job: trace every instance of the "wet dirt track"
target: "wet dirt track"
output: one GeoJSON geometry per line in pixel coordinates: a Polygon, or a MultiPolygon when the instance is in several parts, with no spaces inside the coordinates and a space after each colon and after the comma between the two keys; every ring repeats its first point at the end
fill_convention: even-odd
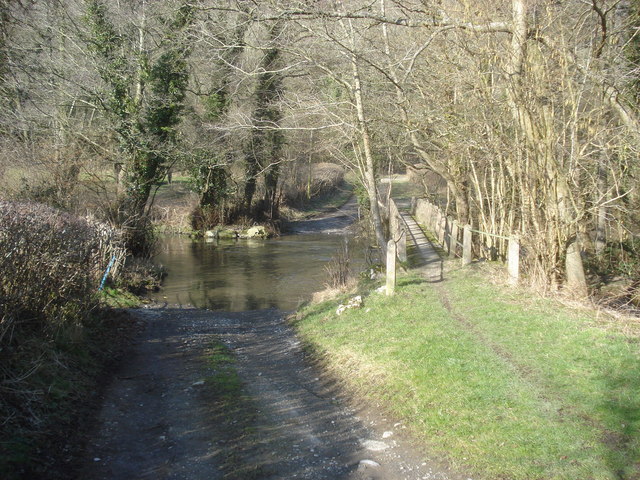
{"type": "Polygon", "coordinates": [[[148,324],[106,393],[97,431],[89,444],[81,479],[215,479],[219,478],[382,479],[454,479],[465,478],[448,473],[429,461],[404,438],[402,425],[389,422],[374,409],[346,401],[335,384],[308,361],[294,333],[277,310],[225,313],[186,308],[157,307],[132,311],[148,324]],[[251,407],[237,411],[238,418],[220,412],[215,406],[205,378],[212,373],[204,357],[213,340],[223,341],[237,359],[236,366],[251,407]]]}

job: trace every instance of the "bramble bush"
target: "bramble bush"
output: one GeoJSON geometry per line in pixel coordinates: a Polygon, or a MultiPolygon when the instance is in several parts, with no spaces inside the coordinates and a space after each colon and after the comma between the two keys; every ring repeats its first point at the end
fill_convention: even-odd
{"type": "Polygon", "coordinates": [[[82,321],[92,308],[101,276],[112,254],[118,252],[116,232],[103,224],[71,215],[40,204],[0,202],[0,347],[11,345],[15,337],[27,332],[53,335],[62,328],[82,321]]]}

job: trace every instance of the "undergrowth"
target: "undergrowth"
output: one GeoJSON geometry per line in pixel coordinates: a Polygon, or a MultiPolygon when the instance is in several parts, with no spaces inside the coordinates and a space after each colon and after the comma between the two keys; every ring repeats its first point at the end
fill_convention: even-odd
{"type": "Polygon", "coordinates": [[[106,315],[101,312],[97,293],[102,275],[109,260],[123,256],[118,234],[107,226],[89,219],[79,218],[40,204],[0,202],[0,477],[4,479],[23,478],[66,478],[56,465],[66,453],[60,450],[66,445],[78,419],[71,412],[81,410],[83,401],[96,388],[95,381],[100,369],[112,356],[130,323],[126,319],[120,324],[118,315],[106,315]]]}

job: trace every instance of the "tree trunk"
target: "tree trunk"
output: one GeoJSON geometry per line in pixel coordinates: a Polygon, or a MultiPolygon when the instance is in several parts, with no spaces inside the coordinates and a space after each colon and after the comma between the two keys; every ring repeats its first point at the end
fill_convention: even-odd
{"type": "Polygon", "coordinates": [[[376,177],[375,166],[367,116],[365,109],[363,97],[361,80],[360,69],[356,52],[356,40],[352,22],[349,18],[347,21],[348,28],[347,33],[350,43],[349,57],[351,62],[352,86],[360,137],[364,158],[364,186],[367,192],[368,198],[370,205],[370,212],[376,241],[382,253],[381,260],[384,261],[387,244],[385,239],[383,222],[378,200],[377,175],[376,177]]]}
{"type": "Polygon", "coordinates": [[[566,255],[565,264],[567,288],[574,294],[584,297],[588,296],[588,291],[581,254],[581,248],[580,243],[577,238],[572,238],[569,243],[566,250],[566,255]]]}
{"type": "Polygon", "coordinates": [[[381,258],[385,258],[386,252],[386,243],[382,219],[378,201],[378,196],[377,181],[368,124],[363,100],[360,74],[357,57],[353,51],[351,53],[351,61],[354,91],[355,103],[358,122],[360,129],[363,151],[365,158],[365,185],[368,195],[373,226],[377,243],[382,253],[381,258]]]}
{"type": "MultiPolygon", "coordinates": [[[[567,285],[573,290],[586,293],[587,287],[580,251],[580,245],[576,239],[577,233],[573,224],[570,208],[571,195],[566,174],[554,149],[552,136],[553,128],[553,112],[548,105],[539,104],[537,98],[527,98],[527,102],[534,102],[534,106],[525,104],[524,90],[528,87],[524,83],[524,70],[527,58],[527,35],[528,29],[526,0],[512,0],[513,30],[510,57],[507,63],[507,99],[514,118],[541,172],[545,173],[550,182],[551,187],[545,192],[547,199],[547,215],[545,229],[555,229],[552,242],[559,242],[568,237],[573,239],[566,245],[565,256],[565,266],[567,285]]],[[[545,269],[548,274],[552,271],[551,265],[547,265],[545,269]]],[[[543,252],[543,258],[548,258],[547,252],[543,252]]],[[[533,69],[536,64],[530,64],[529,68],[533,69]]]]}
{"type": "Polygon", "coordinates": [[[605,203],[607,196],[607,171],[602,161],[598,164],[597,179],[597,194],[599,203],[597,209],[595,235],[595,251],[596,255],[601,255],[603,252],[606,245],[606,217],[607,213],[605,203]]]}

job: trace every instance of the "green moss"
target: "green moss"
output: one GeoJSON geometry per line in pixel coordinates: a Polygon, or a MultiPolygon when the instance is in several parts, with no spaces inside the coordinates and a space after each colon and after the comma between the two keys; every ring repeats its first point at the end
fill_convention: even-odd
{"type": "Polygon", "coordinates": [[[207,384],[211,387],[215,396],[223,405],[230,406],[240,402],[243,397],[242,383],[235,367],[235,360],[228,348],[221,342],[216,342],[212,343],[207,354],[207,361],[212,372],[205,380],[207,384]]]}
{"type": "Polygon", "coordinates": [[[121,289],[106,287],[98,293],[100,301],[109,307],[116,308],[135,308],[140,306],[141,302],[139,298],[130,292],[121,289]]]}

